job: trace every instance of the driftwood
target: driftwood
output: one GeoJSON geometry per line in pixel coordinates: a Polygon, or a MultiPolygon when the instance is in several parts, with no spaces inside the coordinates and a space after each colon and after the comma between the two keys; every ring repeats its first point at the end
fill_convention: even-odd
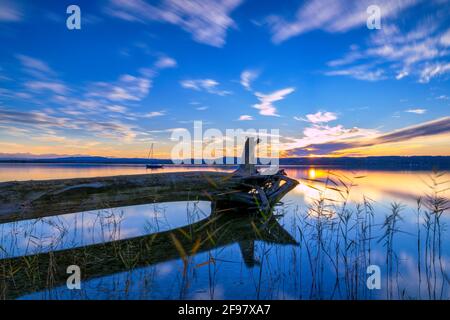
{"type": "Polygon", "coordinates": [[[187,173],[167,173],[88,178],[14,182],[0,183],[0,221],[5,222],[91,210],[158,202],[173,201],[191,199],[207,200],[208,196],[202,192],[214,192],[215,186],[223,185],[233,189],[233,182],[229,182],[229,175],[221,173],[189,172],[187,173]]]}
{"type": "Polygon", "coordinates": [[[234,203],[236,207],[242,207],[265,210],[273,206],[289,191],[299,182],[285,176],[282,171],[272,176],[253,175],[249,176],[243,176],[226,173],[212,172],[192,172],[178,173],[169,173],[108,177],[16,182],[0,183],[0,222],[8,222],[92,210],[149,203],[188,200],[201,200],[234,203]]]}

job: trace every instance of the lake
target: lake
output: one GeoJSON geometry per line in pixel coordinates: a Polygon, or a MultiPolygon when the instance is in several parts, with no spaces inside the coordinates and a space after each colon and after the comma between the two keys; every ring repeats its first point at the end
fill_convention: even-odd
{"type": "MultiPolygon", "coordinates": [[[[81,290],[68,290],[65,284],[48,282],[48,287],[39,287],[27,292],[4,293],[6,298],[31,299],[449,299],[450,243],[448,201],[450,197],[448,173],[413,171],[354,171],[329,168],[292,166],[284,168],[288,176],[301,182],[275,208],[270,222],[246,215],[211,218],[212,205],[206,201],[183,201],[148,204],[68,214],[51,217],[0,224],[0,263],[15,257],[26,257],[36,254],[46,257],[87,255],[90,249],[98,258],[93,272],[82,281],[81,290]],[[184,248],[182,237],[190,237],[192,229],[205,240],[192,248],[184,248]],[[135,251],[136,239],[152,239],[153,247],[135,251]],[[367,282],[373,271],[368,274],[368,268],[380,271],[380,282],[367,282]],[[117,255],[118,259],[109,259],[108,254],[117,255]]],[[[193,170],[228,171],[233,169],[194,167],[168,167],[151,171],[142,166],[92,165],[0,164],[0,181],[88,177],[193,170]]]]}

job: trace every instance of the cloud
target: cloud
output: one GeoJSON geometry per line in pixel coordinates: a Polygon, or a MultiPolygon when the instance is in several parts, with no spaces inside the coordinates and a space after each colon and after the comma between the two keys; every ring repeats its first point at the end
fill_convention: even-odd
{"type": "Polygon", "coordinates": [[[435,63],[431,65],[426,66],[421,72],[419,82],[423,83],[427,83],[433,78],[450,72],[450,63],[442,63],[438,62],[440,63],[435,63]]]}
{"type": "Polygon", "coordinates": [[[420,83],[427,83],[436,77],[450,73],[450,63],[444,58],[450,56],[449,46],[447,42],[450,32],[447,28],[443,29],[444,20],[436,12],[435,16],[431,15],[426,16],[416,23],[409,23],[401,27],[391,22],[383,22],[382,29],[372,33],[366,42],[366,49],[353,45],[343,57],[327,62],[332,69],[324,73],[328,75],[346,75],[361,80],[375,81],[390,78],[401,80],[407,76],[416,77],[420,83]]]}
{"type": "MultiPolygon", "coordinates": [[[[57,77],[57,73],[45,62],[39,59],[23,54],[16,54],[15,56],[19,61],[22,67],[22,71],[29,76],[28,80],[23,83],[25,89],[33,93],[38,94],[48,92],[52,93],[61,97],[66,94],[71,90],[57,77]]],[[[23,96],[24,97],[30,93],[18,93],[23,96]]],[[[29,95],[27,99],[31,98],[29,95]]]]}
{"type": "Polygon", "coordinates": [[[35,81],[29,81],[24,84],[26,88],[30,90],[35,92],[50,91],[56,94],[65,94],[68,90],[68,89],[64,84],[57,82],[35,81]]]}
{"type": "Polygon", "coordinates": [[[106,106],[106,109],[112,112],[118,113],[122,113],[123,114],[128,112],[128,108],[124,107],[125,106],[115,105],[109,105],[111,106],[106,106]]]}
{"type": "Polygon", "coordinates": [[[87,96],[90,97],[102,97],[112,101],[139,101],[147,96],[152,85],[152,80],[142,77],[138,77],[127,74],[123,74],[116,82],[111,83],[107,82],[97,82],[93,84],[91,89],[87,96]]]}
{"type": "Polygon", "coordinates": [[[23,15],[21,11],[16,5],[13,1],[6,0],[2,0],[1,2],[0,0],[0,22],[18,22],[23,20],[23,15]]]}
{"type": "Polygon", "coordinates": [[[298,155],[296,156],[311,154],[321,155],[328,154],[337,154],[346,150],[350,149],[368,147],[391,143],[405,142],[415,138],[431,136],[450,133],[450,117],[444,117],[435,120],[404,128],[380,135],[376,131],[366,130],[364,135],[357,137],[357,131],[355,131],[355,136],[350,132],[345,133],[345,131],[339,130],[332,130],[337,132],[335,139],[331,139],[333,135],[325,134],[317,134],[317,132],[307,132],[304,138],[298,140],[286,148],[289,155],[298,155]],[[339,131],[343,132],[346,134],[340,134],[339,131]],[[356,137],[360,139],[355,139],[356,137]]]}
{"type": "Polygon", "coordinates": [[[212,88],[218,85],[218,82],[212,79],[200,79],[196,80],[184,80],[180,82],[181,86],[184,88],[192,89],[196,90],[207,89],[212,88]]]}
{"type": "MultiPolygon", "coordinates": [[[[39,125],[51,127],[55,126],[66,127],[71,124],[68,118],[59,118],[53,117],[42,112],[37,111],[23,112],[19,111],[11,110],[0,109],[0,123],[6,124],[13,123],[22,124],[39,125]]],[[[73,126],[70,127],[73,128],[73,126]]]]}
{"type": "Polygon", "coordinates": [[[332,60],[327,63],[328,66],[333,67],[337,67],[353,63],[353,62],[358,60],[364,58],[363,54],[359,51],[359,46],[353,44],[353,45],[350,46],[350,51],[343,57],[338,59],[332,60]]]}
{"type": "Polygon", "coordinates": [[[41,60],[25,55],[21,54],[17,54],[16,57],[20,62],[26,71],[29,72],[31,71],[32,73],[37,71],[40,72],[48,74],[54,74],[54,72],[48,65],[48,64],[41,60]]]}
{"type": "Polygon", "coordinates": [[[410,74],[406,71],[400,71],[396,76],[395,78],[398,80],[400,80],[409,75],[410,74]]]}
{"type": "MultiPolygon", "coordinates": [[[[275,43],[281,43],[293,37],[315,30],[323,30],[330,33],[343,32],[359,27],[365,27],[368,16],[366,11],[368,7],[374,3],[370,0],[349,1],[347,0],[311,0],[303,3],[299,8],[293,21],[288,21],[284,18],[279,16],[271,16],[267,18],[272,34],[272,41],[275,43]]],[[[399,0],[395,1],[389,0],[380,0],[375,3],[381,8],[383,21],[395,17],[401,12],[419,2],[418,0],[399,0]]]]}
{"type": "Polygon", "coordinates": [[[164,56],[162,57],[160,57],[155,63],[155,67],[159,69],[173,68],[177,66],[177,64],[176,60],[170,57],[164,56]]]}
{"type": "Polygon", "coordinates": [[[126,21],[146,23],[153,21],[163,22],[179,26],[184,30],[190,33],[195,41],[217,47],[222,47],[225,43],[227,29],[231,27],[235,27],[235,23],[230,15],[242,2],[242,0],[164,0],[156,4],[150,4],[142,0],[111,0],[106,10],[109,15],[126,21]]]}
{"type": "Polygon", "coordinates": [[[347,76],[358,80],[371,81],[377,81],[385,79],[384,72],[383,70],[379,68],[375,70],[370,70],[370,65],[360,65],[358,66],[335,70],[325,72],[325,75],[330,76],[347,76]]]}
{"type": "Polygon", "coordinates": [[[446,32],[441,35],[440,40],[441,44],[448,47],[449,45],[450,47],[450,27],[446,32]]]}
{"type": "Polygon", "coordinates": [[[154,111],[149,113],[148,113],[143,116],[146,118],[152,118],[161,116],[165,115],[165,112],[163,111],[154,111]]]}
{"type": "Polygon", "coordinates": [[[219,82],[215,80],[211,79],[187,79],[189,80],[184,80],[180,82],[180,84],[183,88],[190,89],[198,91],[205,91],[209,93],[214,94],[221,96],[223,96],[231,94],[231,92],[230,91],[220,90],[216,88],[219,86],[219,82]]]}
{"type": "MultiPolygon", "coordinates": [[[[139,105],[135,102],[141,101],[148,95],[152,85],[153,77],[157,76],[159,72],[153,72],[146,75],[139,75],[124,74],[112,81],[97,81],[70,87],[58,78],[57,74],[45,61],[23,54],[15,55],[23,73],[17,77],[24,92],[8,90],[4,92],[0,87],[0,95],[13,99],[19,98],[27,101],[27,111],[14,110],[14,104],[7,108],[0,106],[0,126],[1,134],[6,136],[35,137],[36,141],[32,148],[45,149],[48,145],[57,143],[65,148],[69,146],[69,141],[76,149],[87,145],[88,139],[93,139],[92,143],[97,143],[106,146],[110,143],[114,143],[119,147],[125,144],[136,144],[148,139],[148,133],[138,125],[135,121],[154,118],[166,115],[165,111],[150,111],[146,108],[139,112],[133,110],[139,105]],[[82,146],[75,143],[74,134],[82,146]]],[[[173,66],[173,62],[166,59],[159,59],[158,66],[152,66],[156,70],[173,66]]],[[[116,152],[105,147],[104,153],[116,152]]]]}
{"type": "Polygon", "coordinates": [[[298,117],[294,117],[295,120],[299,120],[306,121],[316,124],[329,122],[337,119],[337,115],[335,113],[331,112],[324,112],[320,111],[314,114],[310,114],[306,115],[306,119],[298,117]]]}
{"type": "Polygon", "coordinates": [[[50,115],[42,111],[27,111],[27,112],[4,109],[0,109],[0,123],[6,127],[18,127],[24,126],[29,130],[34,130],[36,134],[42,135],[44,134],[57,136],[55,132],[64,132],[67,130],[74,130],[83,135],[95,134],[97,138],[122,139],[126,141],[130,141],[137,137],[141,132],[136,128],[127,124],[117,121],[93,120],[89,118],[72,118],[50,115]]]}
{"type": "Polygon", "coordinates": [[[299,139],[294,139],[294,141],[286,145],[284,149],[311,149],[318,145],[339,141],[349,139],[359,138],[363,138],[376,135],[377,131],[373,130],[354,127],[352,128],[345,128],[341,125],[331,126],[314,124],[314,125],[307,127],[303,130],[303,137],[299,139]]]}
{"type": "Polygon", "coordinates": [[[241,115],[238,119],[238,121],[249,121],[253,120],[253,117],[249,115],[241,115]]]}
{"type": "Polygon", "coordinates": [[[251,91],[251,83],[259,76],[259,72],[252,70],[244,70],[241,74],[240,78],[240,82],[243,87],[247,90],[251,91]]]}
{"type": "Polygon", "coordinates": [[[427,110],[426,109],[422,109],[418,108],[419,109],[411,109],[405,110],[405,112],[410,113],[419,114],[423,114],[427,112],[427,110]]]}
{"type": "Polygon", "coordinates": [[[367,143],[362,143],[365,145],[369,145],[387,143],[403,141],[409,140],[413,138],[441,134],[450,132],[450,117],[444,117],[439,119],[408,127],[398,130],[382,135],[367,143]]]}
{"type": "Polygon", "coordinates": [[[267,94],[256,92],[255,95],[258,99],[260,103],[254,105],[253,107],[259,110],[259,114],[266,116],[280,116],[276,113],[277,111],[273,103],[284,99],[288,95],[295,91],[295,89],[291,87],[283,89],[267,94]]]}

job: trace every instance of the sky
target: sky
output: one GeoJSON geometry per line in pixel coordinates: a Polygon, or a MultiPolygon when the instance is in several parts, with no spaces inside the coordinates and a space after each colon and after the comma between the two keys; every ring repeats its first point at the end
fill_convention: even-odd
{"type": "Polygon", "coordinates": [[[312,0],[308,1],[238,0],[162,0],[38,1],[0,0],[0,156],[37,157],[80,155],[119,157],[146,157],[150,146],[154,142],[154,157],[168,158],[175,143],[170,135],[181,128],[192,130],[194,121],[202,121],[204,129],[278,129],[282,156],[373,156],[396,155],[450,155],[450,0],[388,0],[312,0]],[[66,25],[67,6],[77,4],[81,11],[81,29],[69,30],[66,25]],[[381,10],[380,29],[367,28],[369,5],[376,5],[381,10]]]}

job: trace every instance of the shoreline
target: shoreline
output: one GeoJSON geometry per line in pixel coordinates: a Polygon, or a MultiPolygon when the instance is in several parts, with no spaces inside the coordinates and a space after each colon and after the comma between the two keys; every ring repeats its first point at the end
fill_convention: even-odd
{"type": "MultiPolygon", "coordinates": [[[[299,164],[292,164],[280,163],[279,166],[281,169],[298,168],[331,168],[343,170],[394,171],[450,171],[450,157],[446,157],[445,161],[441,162],[424,162],[400,163],[378,163],[374,162],[366,163],[357,162],[341,163],[328,163],[314,162],[299,164]]],[[[75,167],[141,167],[145,169],[146,163],[125,163],[103,162],[57,162],[29,161],[0,161],[0,167],[8,165],[36,166],[75,167]]],[[[163,164],[163,168],[190,168],[227,169],[231,170],[235,169],[240,165],[236,164],[163,164]]],[[[263,165],[255,165],[259,168],[268,167],[263,165]]]]}

